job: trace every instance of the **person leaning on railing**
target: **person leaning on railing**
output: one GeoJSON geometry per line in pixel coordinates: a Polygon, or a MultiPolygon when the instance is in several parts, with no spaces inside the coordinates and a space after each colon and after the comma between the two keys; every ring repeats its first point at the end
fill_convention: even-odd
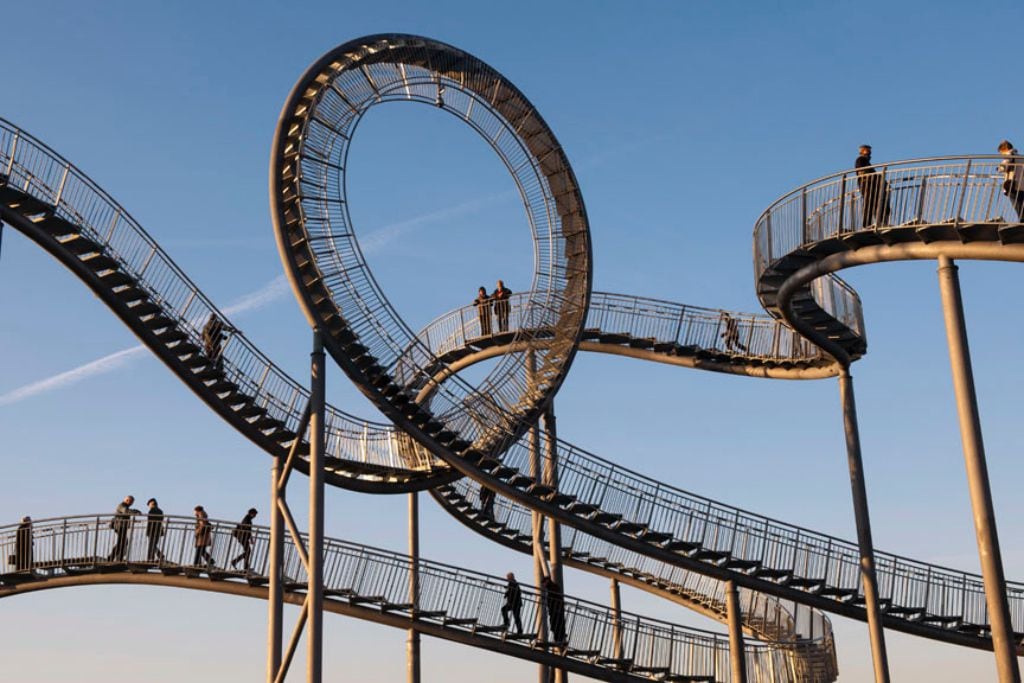
{"type": "Polygon", "coordinates": [[[1001,140],[998,149],[999,153],[1005,157],[1001,162],[998,169],[1004,178],[1002,186],[1003,192],[1010,200],[1017,215],[1018,221],[1024,220],[1024,166],[1021,166],[1024,162],[1011,142],[1007,140],[1001,140]]]}
{"type": "Polygon", "coordinates": [[[125,560],[128,551],[129,535],[132,515],[139,515],[140,511],[131,507],[135,500],[132,495],[128,495],[116,508],[114,515],[110,523],[110,528],[115,532],[116,541],[107,559],[112,562],[125,560]]]}

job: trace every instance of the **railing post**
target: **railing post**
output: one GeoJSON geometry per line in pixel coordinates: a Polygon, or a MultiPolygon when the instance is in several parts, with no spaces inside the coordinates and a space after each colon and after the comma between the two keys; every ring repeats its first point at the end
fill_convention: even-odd
{"type": "Polygon", "coordinates": [[[938,269],[949,352],[966,468],[993,644],[1000,683],[1019,683],[1021,679],[1016,654],[1016,643],[1011,622],[1004,574],[982,436],[958,276],[956,265],[947,256],[939,256],[938,269]]]}
{"type": "Polygon", "coordinates": [[[961,214],[966,196],[972,162],[972,160],[968,159],[965,168],[965,170],[954,219],[954,229],[959,227],[961,220],[961,214]]]}
{"type": "Polygon", "coordinates": [[[917,222],[923,222],[924,211],[926,202],[927,180],[928,176],[922,176],[920,185],[917,210],[915,218],[917,222]]]}
{"type": "Polygon", "coordinates": [[[848,367],[842,366],[839,378],[850,477],[860,557],[860,567],[876,683],[889,683],[889,673],[882,621],[882,616],[879,604],[869,512],[852,380],[848,367]]]}
{"type": "Polygon", "coordinates": [[[843,174],[840,181],[839,204],[838,223],[836,233],[838,235],[844,233],[844,224],[846,201],[846,174],[843,174]]]}
{"type": "Polygon", "coordinates": [[[55,211],[59,209],[59,205],[66,183],[70,168],[70,163],[67,163],[64,168],[57,192],[53,203],[54,205],[55,211]]]}
{"type": "Polygon", "coordinates": [[[20,137],[20,131],[16,131],[13,136],[7,164],[5,171],[5,175],[8,177],[8,183],[13,169],[15,154],[16,154],[20,137]]]}
{"type": "Polygon", "coordinates": [[[807,197],[806,186],[801,188],[801,235],[802,237],[801,244],[806,244],[811,241],[808,233],[807,208],[807,197]]]}

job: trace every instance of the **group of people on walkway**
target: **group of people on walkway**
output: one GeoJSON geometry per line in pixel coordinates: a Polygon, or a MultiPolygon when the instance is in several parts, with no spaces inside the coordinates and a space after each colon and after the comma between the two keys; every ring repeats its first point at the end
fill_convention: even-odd
{"type": "MultiPolygon", "coordinates": [[[[858,155],[854,164],[858,189],[862,199],[861,226],[865,228],[890,224],[891,214],[890,194],[891,188],[888,181],[879,173],[871,161],[872,147],[866,144],[858,147],[858,155]]],[[[1024,220],[1024,160],[1010,140],[1002,140],[996,149],[1003,158],[996,171],[1002,178],[1001,191],[1011,202],[1018,221],[1024,220]]]]}
{"type": "MultiPolygon", "coordinates": [[[[563,644],[567,641],[566,636],[564,602],[564,594],[560,585],[554,577],[545,574],[541,580],[541,593],[547,613],[551,642],[563,644]]],[[[508,633],[510,622],[510,616],[514,620],[517,634],[523,634],[523,629],[521,613],[523,601],[521,588],[513,572],[509,572],[506,577],[506,585],[501,613],[503,630],[508,633]]]]}
{"type": "Polygon", "coordinates": [[[505,287],[503,281],[499,279],[495,290],[490,295],[484,286],[478,287],[478,294],[473,303],[477,307],[480,326],[480,336],[489,336],[493,335],[492,316],[497,318],[498,333],[507,332],[510,310],[510,301],[511,291],[505,287]]]}
{"type": "MultiPolygon", "coordinates": [[[[115,538],[106,560],[112,562],[125,562],[129,556],[133,517],[144,514],[134,507],[135,497],[129,494],[116,507],[109,524],[115,538]]],[[[161,541],[167,530],[167,520],[155,497],[147,501],[145,532],[147,543],[146,562],[166,562],[161,541]]],[[[207,513],[202,505],[196,505],[193,511],[196,520],[193,532],[195,553],[192,564],[213,569],[214,559],[210,552],[214,537],[214,530],[207,513]]],[[[8,563],[14,565],[15,571],[29,571],[35,566],[33,549],[34,545],[32,520],[30,516],[24,516],[16,531],[14,553],[8,557],[8,563]]],[[[251,507],[231,532],[232,537],[240,547],[241,553],[230,561],[233,570],[241,563],[245,572],[249,573],[252,552],[255,544],[253,521],[259,511],[251,507]]]]}

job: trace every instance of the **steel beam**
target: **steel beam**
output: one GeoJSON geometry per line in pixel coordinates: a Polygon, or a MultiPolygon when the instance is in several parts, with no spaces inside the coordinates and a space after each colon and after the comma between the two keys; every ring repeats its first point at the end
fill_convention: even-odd
{"type": "Polygon", "coordinates": [[[848,463],[860,557],[860,570],[865,603],[875,679],[876,683],[888,683],[890,679],[881,613],[879,603],[870,518],[864,473],[852,377],[847,366],[843,366],[839,378],[840,392],[847,449],[848,463]]]}
{"type": "MultiPolygon", "coordinates": [[[[544,538],[544,517],[538,510],[532,510],[531,515],[534,585],[540,589],[545,573],[543,548],[544,538]]],[[[530,468],[529,476],[537,483],[541,483],[543,479],[539,426],[535,423],[529,430],[530,468]]],[[[538,640],[543,643],[548,642],[546,601],[542,590],[538,595],[538,607],[536,611],[536,630],[538,640]]],[[[531,349],[526,350],[526,365],[528,376],[528,386],[532,391],[536,370],[535,352],[531,349]]],[[[538,666],[538,683],[551,683],[551,668],[541,662],[538,666]]]]}
{"type": "Polygon", "coordinates": [[[611,607],[613,615],[613,644],[614,658],[618,660],[622,660],[624,656],[624,644],[622,630],[623,624],[621,610],[621,598],[619,581],[614,578],[611,581],[611,607]]]}
{"type": "MultiPolygon", "coordinates": [[[[557,436],[556,422],[552,400],[544,411],[543,420],[546,443],[543,478],[545,483],[557,490],[558,486],[558,457],[556,440],[557,436]]],[[[565,584],[563,578],[561,548],[561,534],[559,522],[553,518],[548,518],[548,547],[549,569],[552,576],[565,592],[565,584]]],[[[555,669],[554,674],[554,683],[568,683],[568,672],[563,669],[555,669]]]]}
{"type": "Polygon", "coordinates": [[[732,683],[747,683],[746,661],[742,628],[743,624],[743,618],[739,603],[737,585],[732,581],[726,581],[724,585],[726,601],[730,650],[731,678],[732,683]]]}
{"type": "Polygon", "coordinates": [[[967,476],[987,604],[989,622],[1000,683],[1020,683],[1021,679],[1015,651],[1015,641],[1006,593],[1006,587],[980,422],[957,267],[949,256],[938,257],[938,271],[943,310],[967,476]]]}
{"type": "MultiPolygon", "coordinates": [[[[419,607],[419,518],[418,493],[412,491],[409,495],[409,518],[408,522],[409,550],[410,563],[409,568],[409,601],[412,606],[411,618],[415,623],[419,607]]],[[[420,683],[421,677],[420,652],[420,633],[412,627],[408,630],[407,641],[407,683],[420,683]]]]}
{"type": "Polygon", "coordinates": [[[284,495],[279,486],[284,456],[277,455],[272,457],[271,480],[270,522],[271,531],[269,553],[267,670],[267,683],[274,683],[281,668],[281,656],[283,628],[283,588],[282,583],[283,561],[283,518],[279,508],[278,502],[284,495]]]}
{"type": "Polygon", "coordinates": [[[313,350],[311,354],[311,381],[309,493],[309,518],[308,551],[309,563],[307,597],[308,624],[307,629],[307,683],[322,683],[323,611],[324,588],[323,583],[324,510],[325,382],[326,365],[321,333],[318,329],[313,332],[313,350]]]}

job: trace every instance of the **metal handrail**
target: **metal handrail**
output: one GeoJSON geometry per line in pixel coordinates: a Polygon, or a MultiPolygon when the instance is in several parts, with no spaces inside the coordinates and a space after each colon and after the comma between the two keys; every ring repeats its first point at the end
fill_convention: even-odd
{"type": "MultiPolygon", "coordinates": [[[[1008,169],[1015,169],[1019,175],[1024,167],[1019,157],[1009,159],[1000,155],[966,155],[891,162],[873,165],[875,176],[867,181],[876,206],[865,208],[865,198],[859,187],[856,169],[838,172],[810,182],[778,198],[757,219],[753,232],[755,279],[759,280],[782,258],[813,243],[856,233],[903,227],[920,229],[928,226],[947,225],[954,227],[982,224],[1019,224],[1022,220],[1001,188],[1008,169]]],[[[814,291],[814,298],[822,308],[859,336],[863,336],[861,305],[855,292],[837,276],[830,274],[814,281],[818,289],[829,289],[834,296],[821,296],[814,291]]]]}
{"type": "MultiPolygon", "coordinates": [[[[130,214],[80,170],[42,142],[5,120],[0,118],[0,168],[5,170],[6,183],[53,207],[56,214],[80,227],[84,235],[102,246],[104,254],[113,259],[161,309],[161,313],[174,321],[192,343],[202,349],[202,327],[211,313],[230,326],[229,318],[190,280],[130,214]]],[[[339,459],[370,464],[391,472],[428,472],[449,467],[391,425],[366,421],[328,405],[326,423],[326,452],[339,459]]],[[[225,378],[233,383],[270,417],[280,420],[288,430],[297,432],[310,391],[265,356],[239,331],[233,327],[220,352],[225,378]]]]}
{"type": "MultiPolygon", "coordinates": [[[[834,680],[836,653],[831,622],[825,614],[815,608],[768,594],[740,588],[741,613],[746,626],[762,640],[771,641],[773,647],[785,649],[789,654],[793,670],[813,670],[821,672],[825,680],[834,680]]],[[[726,617],[724,583],[717,578],[686,570],[613,544],[570,527],[563,527],[561,534],[561,554],[568,560],[579,559],[577,566],[586,569],[603,566],[608,570],[641,580],[661,593],[668,593],[685,598],[687,602],[715,614],[724,621],[726,617]]],[[[532,513],[530,509],[502,496],[497,496],[489,516],[481,511],[479,484],[465,478],[447,485],[457,497],[473,510],[451,511],[473,526],[496,531],[506,544],[517,544],[518,538],[529,539],[532,533],[532,513]]],[[[525,540],[520,544],[524,552],[531,552],[532,540],[525,540]]],[[[548,539],[542,534],[542,547],[549,548],[548,539]]],[[[442,502],[448,509],[452,507],[450,502],[442,502]]]]}
{"type": "MultiPolygon", "coordinates": [[[[30,532],[34,545],[30,566],[0,576],[15,586],[26,580],[45,580],[71,574],[108,572],[117,567],[214,572],[223,580],[266,578],[269,564],[269,528],[252,526],[249,571],[231,568],[230,559],[244,548],[232,535],[235,523],[209,519],[211,534],[207,548],[214,562],[193,563],[196,545],[195,519],[168,515],[161,521],[154,557],[148,557],[150,546],[146,533],[157,530],[144,516],[126,518],[122,556],[111,557],[119,545],[114,527],[115,516],[99,514],[34,521],[30,532]]],[[[450,628],[473,632],[480,639],[504,639],[499,611],[504,601],[505,579],[467,569],[422,559],[418,560],[419,590],[415,605],[408,604],[410,559],[407,555],[338,539],[324,539],[324,588],[328,595],[346,596],[354,602],[375,604],[385,609],[417,614],[417,619],[441,623],[450,628]]],[[[545,645],[565,658],[643,675],[650,670],[667,669],[670,674],[711,677],[722,682],[730,679],[728,637],[624,611],[619,620],[611,608],[567,595],[563,602],[566,637],[561,643],[550,642],[545,645]],[[624,663],[616,659],[615,643],[619,639],[633,655],[624,663]]],[[[751,682],[792,681],[784,654],[760,643],[747,643],[747,672],[754,672],[751,682]]],[[[301,589],[306,579],[304,566],[290,536],[285,545],[284,570],[288,583],[301,589]]],[[[522,582],[522,624],[535,625],[540,604],[547,601],[546,593],[522,582]]],[[[17,552],[18,525],[0,526],[0,558],[17,552]]],[[[537,637],[518,640],[523,648],[538,647],[537,637]]]]}
{"type": "MultiPolygon", "coordinates": [[[[584,327],[585,331],[614,335],[731,356],[741,359],[795,363],[809,363],[830,360],[821,350],[783,323],[766,315],[732,312],[639,296],[593,291],[584,327]],[[735,327],[732,344],[728,338],[730,320],[735,327]]],[[[492,311],[491,332],[485,335],[478,307],[472,304],[447,312],[427,324],[416,336],[438,358],[454,351],[461,351],[488,337],[539,331],[528,325],[528,305],[533,293],[518,293],[511,296],[507,330],[500,330],[492,311]]],[[[411,364],[405,371],[396,373],[403,380],[421,368],[411,364]]]]}

